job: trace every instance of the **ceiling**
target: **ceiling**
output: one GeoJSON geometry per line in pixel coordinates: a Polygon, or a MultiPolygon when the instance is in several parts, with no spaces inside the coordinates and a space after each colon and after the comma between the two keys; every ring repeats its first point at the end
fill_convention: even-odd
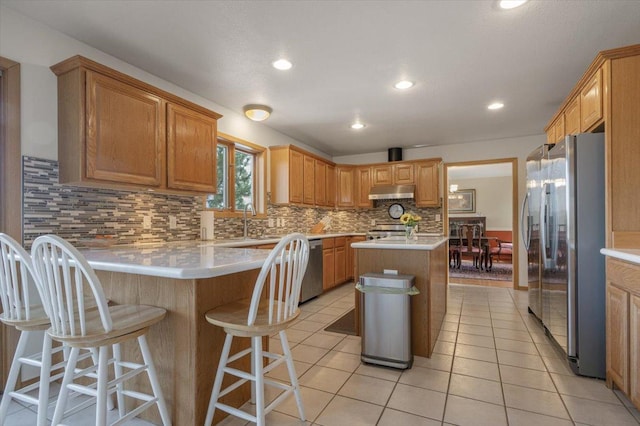
{"type": "Polygon", "coordinates": [[[332,156],[384,151],[390,147],[451,144],[539,134],[598,51],[640,42],[640,1],[532,1],[517,9],[503,11],[492,1],[244,1],[0,0],[1,4],[40,21],[72,37],[241,114],[244,104],[263,103],[273,107],[273,115],[263,124],[332,156]],[[283,56],[294,62],[293,69],[283,72],[271,68],[271,62],[283,56]],[[416,82],[413,88],[402,92],[392,87],[401,78],[416,82]],[[485,107],[497,99],[506,105],[502,110],[490,111],[485,107]],[[356,132],[348,126],[357,119],[367,126],[356,132]]]}

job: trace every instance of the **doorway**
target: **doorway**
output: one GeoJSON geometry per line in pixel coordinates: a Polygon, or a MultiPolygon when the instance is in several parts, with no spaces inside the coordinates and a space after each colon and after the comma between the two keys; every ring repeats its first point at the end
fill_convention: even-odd
{"type": "MultiPolygon", "coordinates": [[[[517,188],[517,158],[450,163],[444,164],[444,174],[445,192],[450,195],[444,198],[443,212],[445,235],[450,235],[449,223],[451,218],[459,218],[463,222],[467,221],[477,223],[483,234],[490,237],[484,243],[497,247],[497,241],[511,241],[511,282],[492,279],[496,276],[482,275],[486,269],[477,268],[478,273],[469,279],[460,281],[472,284],[519,288],[518,230],[519,226],[517,188]]],[[[494,272],[504,271],[503,263],[506,256],[491,256],[495,263],[494,272]]],[[[446,282],[450,282],[448,273],[446,282]]]]}

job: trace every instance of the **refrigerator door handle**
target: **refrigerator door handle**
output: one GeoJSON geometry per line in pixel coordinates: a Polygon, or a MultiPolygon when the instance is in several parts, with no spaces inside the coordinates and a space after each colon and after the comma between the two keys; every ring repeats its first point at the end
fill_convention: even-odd
{"type": "Polygon", "coordinates": [[[524,224],[525,206],[527,206],[529,196],[529,192],[527,192],[523,200],[521,208],[520,221],[520,226],[521,234],[526,250],[529,250],[530,242],[531,230],[531,226],[528,219],[527,222],[527,230],[525,235],[524,224]]]}

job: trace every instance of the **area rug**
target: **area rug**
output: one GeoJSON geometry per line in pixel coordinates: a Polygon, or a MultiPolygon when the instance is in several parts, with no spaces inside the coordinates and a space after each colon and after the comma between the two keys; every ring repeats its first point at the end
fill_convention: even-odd
{"type": "Polygon", "coordinates": [[[494,263],[491,271],[479,269],[473,266],[472,261],[463,261],[460,269],[456,268],[450,268],[449,271],[450,280],[456,278],[479,279],[485,280],[506,281],[512,281],[512,265],[504,263],[494,263]]]}
{"type": "Polygon", "coordinates": [[[355,330],[355,309],[352,309],[336,321],[325,328],[325,331],[333,332],[352,335],[356,335],[355,330]]]}

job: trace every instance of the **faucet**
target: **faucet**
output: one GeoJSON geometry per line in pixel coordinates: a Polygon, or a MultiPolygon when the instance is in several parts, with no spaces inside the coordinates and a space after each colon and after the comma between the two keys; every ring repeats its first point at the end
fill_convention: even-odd
{"type": "Polygon", "coordinates": [[[243,222],[244,220],[243,237],[246,239],[248,236],[248,230],[247,213],[247,209],[250,209],[252,216],[256,216],[256,212],[252,204],[253,203],[246,203],[243,212],[243,222]]]}

